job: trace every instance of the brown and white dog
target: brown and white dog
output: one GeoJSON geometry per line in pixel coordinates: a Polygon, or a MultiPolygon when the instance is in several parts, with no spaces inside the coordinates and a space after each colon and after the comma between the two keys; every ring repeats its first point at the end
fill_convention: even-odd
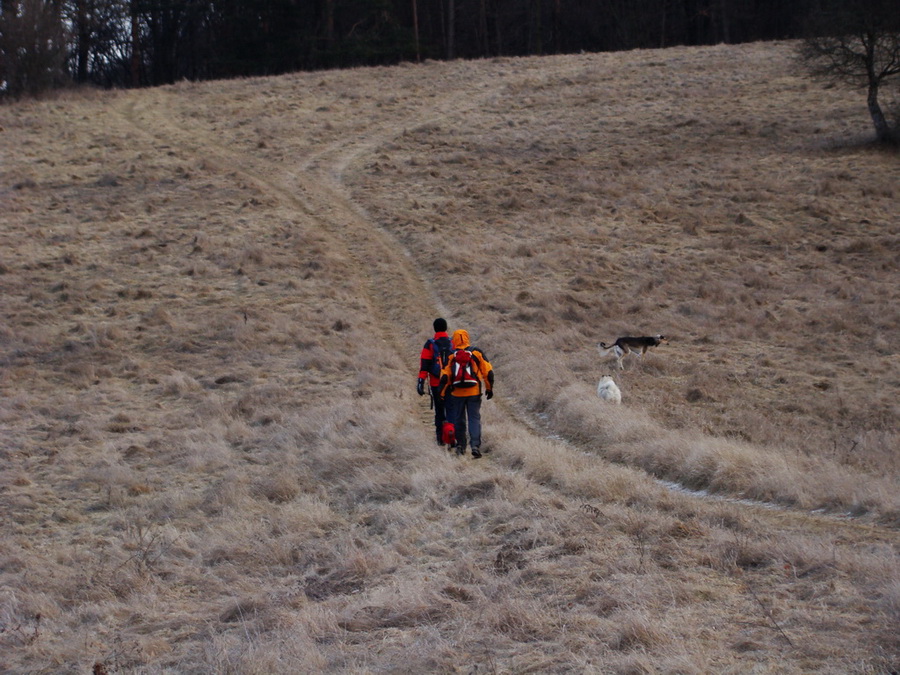
{"type": "Polygon", "coordinates": [[[631,336],[619,337],[611,346],[601,341],[598,346],[601,356],[607,356],[611,353],[615,355],[619,369],[623,368],[622,361],[624,357],[630,353],[640,356],[646,353],[648,349],[658,346],[663,343],[668,344],[668,338],[663,335],[658,335],[654,336],[636,337],[631,336]]]}

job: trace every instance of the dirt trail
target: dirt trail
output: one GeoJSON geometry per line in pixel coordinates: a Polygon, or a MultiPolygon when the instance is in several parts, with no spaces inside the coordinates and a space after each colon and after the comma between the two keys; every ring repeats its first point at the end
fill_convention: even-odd
{"type": "MultiPolygon", "coordinates": [[[[290,208],[298,210],[313,220],[338,248],[351,255],[367,292],[367,300],[377,316],[373,318],[373,332],[389,339],[398,364],[410,363],[410,355],[419,354],[423,326],[428,327],[432,316],[442,315],[452,319],[452,311],[416,267],[416,261],[396,239],[370,219],[363,208],[352,200],[341,178],[348,167],[410,128],[439,123],[451,116],[462,116],[491,99],[496,91],[493,87],[477,96],[463,96],[461,92],[446,91],[426,108],[409,117],[392,118],[368,128],[366,133],[330,142],[292,159],[293,164],[287,167],[237,154],[221,144],[217,135],[201,125],[186,127],[173,123],[165,91],[157,90],[155,97],[146,92],[123,100],[118,110],[121,116],[137,130],[163,144],[175,145],[221,173],[229,173],[290,208]]],[[[509,403],[495,398],[491,406],[500,414],[530,425],[509,403]]],[[[432,412],[419,406],[422,420],[426,425],[432,422],[432,412]]],[[[540,431],[533,430],[535,437],[546,438],[540,431]]]]}
{"type": "MultiPolygon", "coordinates": [[[[397,364],[410,363],[410,354],[418,354],[421,327],[429,325],[431,316],[448,313],[445,306],[415,267],[415,262],[396,240],[369,219],[359,205],[353,203],[341,182],[341,174],[350,163],[398,135],[411,125],[434,123],[449,114],[462,112],[457,97],[451,92],[438,99],[423,117],[391,119],[374,127],[364,136],[353,136],[323,145],[304,155],[292,158],[292,165],[285,166],[235,153],[221,143],[218,136],[203,125],[182,126],[173,122],[165,91],[157,90],[154,96],[147,92],[123,98],[117,109],[120,116],[136,130],[158,144],[171,145],[203,162],[208,167],[251,185],[264,195],[276,199],[282,206],[298,211],[313,221],[335,248],[350,255],[360,279],[359,288],[366,288],[366,299],[373,312],[372,333],[388,340],[397,364]]],[[[419,407],[423,423],[431,423],[431,411],[419,407]]],[[[478,105],[482,98],[469,98],[466,105],[470,108],[478,105]]]]}
{"type": "MultiPolygon", "coordinates": [[[[372,331],[388,340],[398,364],[409,363],[410,354],[418,354],[422,330],[437,313],[452,319],[453,308],[448,306],[416,267],[416,261],[399,241],[370,218],[361,205],[353,201],[342,179],[345,170],[410,128],[435,123],[481,105],[493,95],[490,91],[466,99],[461,106],[459,93],[449,91],[412,115],[375,122],[363,136],[358,134],[321,144],[285,165],[233,151],[221,143],[219,135],[202,124],[187,124],[172,121],[169,96],[179,96],[159,89],[152,95],[148,91],[119,99],[117,111],[123,120],[157,143],[171,145],[205,163],[209,167],[251,185],[262,194],[309,217],[336,248],[350,255],[372,311],[372,331]]],[[[838,519],[827,515],[787,509],[772,510],[768,505],[741,501],[741,507],[771,522],[773,527],[817,528],[814,522],[821,520],[821,526],[850,528],[865,539],[892,541],[897,533],[890,528],[838,519]]],[[[492,414],[523,423],[534,437],[551,442],[554,434],[542,430],[534,420],[526,419],[506,401],[494,398],[492,414]]],[[[420,410],[423,423],[431,423],[430,410],[420,410]]],[[[718,499],[693,493],[692,498],[705,501],[718,499]]]]}
{"type": "MultiPolygon", "coordinates": [[[[123,101],[119,111],[135,128],[161,142],[172,144],[204,161],[211,168],[230,174],[252,185],[262,193],[278,200],[284,206],[304,213],[341,249],[352,256],[368,290],[368,300],[377,313],[384,328],[378,334],[394,338],[392,346],[403,363],[412,343],[398,341],[406,331],[390,330],[391,326],[409,326],[414,323],[422,324],[421,317],[430,317],[442,304],[415,268],[414,262],[391,236],[369,221],[360,207],[351,202],[340,182],[340,173],[348,163],[399,133],[414,120],[395,120],[375,130],[361,142],[352,138],[329,144],[304,157],[296,157],[296,165],[285,168],[232,152],[220,143],[215,134],[199,125],[189,129],[175,125],[166,110],[164,94],[158,94],[154,106],[146,93],[123,101]]],[[[437,119],[448,112],[437,109],[430,117],[437,119]]],[[[441,104],[448,105],[449,96],[441,104]]]]}

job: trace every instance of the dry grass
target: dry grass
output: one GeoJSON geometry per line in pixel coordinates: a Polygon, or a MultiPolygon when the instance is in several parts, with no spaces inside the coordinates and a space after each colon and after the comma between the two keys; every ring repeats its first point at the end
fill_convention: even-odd
{"type": "Polygon", "coordinates": [[[788,45],[763,45],[430,64],[196,84],[125,93],[78,92],[4,108],[0,128],[0,286],[4,321],[0,328],[0,646],[9,672],[307,672],[876,673],[899,669],[898,610],[898,249],[896,158],[853,138],[867,123],[864,105],[836,90],[817,90],[791,72],[788,45]],[[498,396],[484,406],[486,458],[461,462],[432,446],[428,405],[411,393],[416,354],[435,314],[469,330],[496,366],[498,396]],[[599,359],[595,344],[625,333],[670,334],[671,342],[617,373],[599,359]],[[623,391],[623,406],[605,406],[595,395],[596,380],[612,371],[623,391]],[[669,489],[658,478],[717,497],[669,489]]]}

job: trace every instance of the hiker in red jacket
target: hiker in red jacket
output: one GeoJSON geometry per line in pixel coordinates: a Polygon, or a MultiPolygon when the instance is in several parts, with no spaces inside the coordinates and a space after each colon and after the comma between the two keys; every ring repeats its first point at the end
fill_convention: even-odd
{"type": "Polygon", "coordinates": [[[446,418],[445,403],[440,393],[440,382],[441,372],[448,359],[452,349],[451,341],[447,331],[447,321],[442,318],[438,318],[433,321],[434,337],[426,341],[420,355],[420,369],[417,382],[417,392],[419,396],[424,395],[427,386],[429,390],[433,409],[437,444],[443,447],[442,430],[443,424],[446,418]]]}

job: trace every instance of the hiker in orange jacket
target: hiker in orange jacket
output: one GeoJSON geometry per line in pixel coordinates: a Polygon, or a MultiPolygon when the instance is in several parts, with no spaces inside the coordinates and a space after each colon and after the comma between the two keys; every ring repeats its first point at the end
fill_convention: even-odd
{"type": "Polygon", "coordinates": [[[440,392],[440,374],[452,350],[451,340],[447,332],[447,321],[443,318],[438,318],[433,321],[434,336],[425,342],[420,355],[420,366],[417,382],[417,392],[419,396],[425,395],[426,387],[429,391],[434,414],[437,442],[443,448],[442,429],[445,419],[445,405],[443,397],[440,392]]]}
{"type": "Polygon", "coordinates": [[[442,371],[439,386],[445,401],[447,420],[454,424],[456,440],[455,450],[457,455],[465,455],[467,440],[467,426],[472,458],[481,458],[482,433],[480,412],[483,393],[488,400],[493,397],[494,374],[492,366],[482,351],[476,347],[471,346],[469,335],[465,329],[455,330],[452,337],[453,351],[447,364],[442,371]]]}

